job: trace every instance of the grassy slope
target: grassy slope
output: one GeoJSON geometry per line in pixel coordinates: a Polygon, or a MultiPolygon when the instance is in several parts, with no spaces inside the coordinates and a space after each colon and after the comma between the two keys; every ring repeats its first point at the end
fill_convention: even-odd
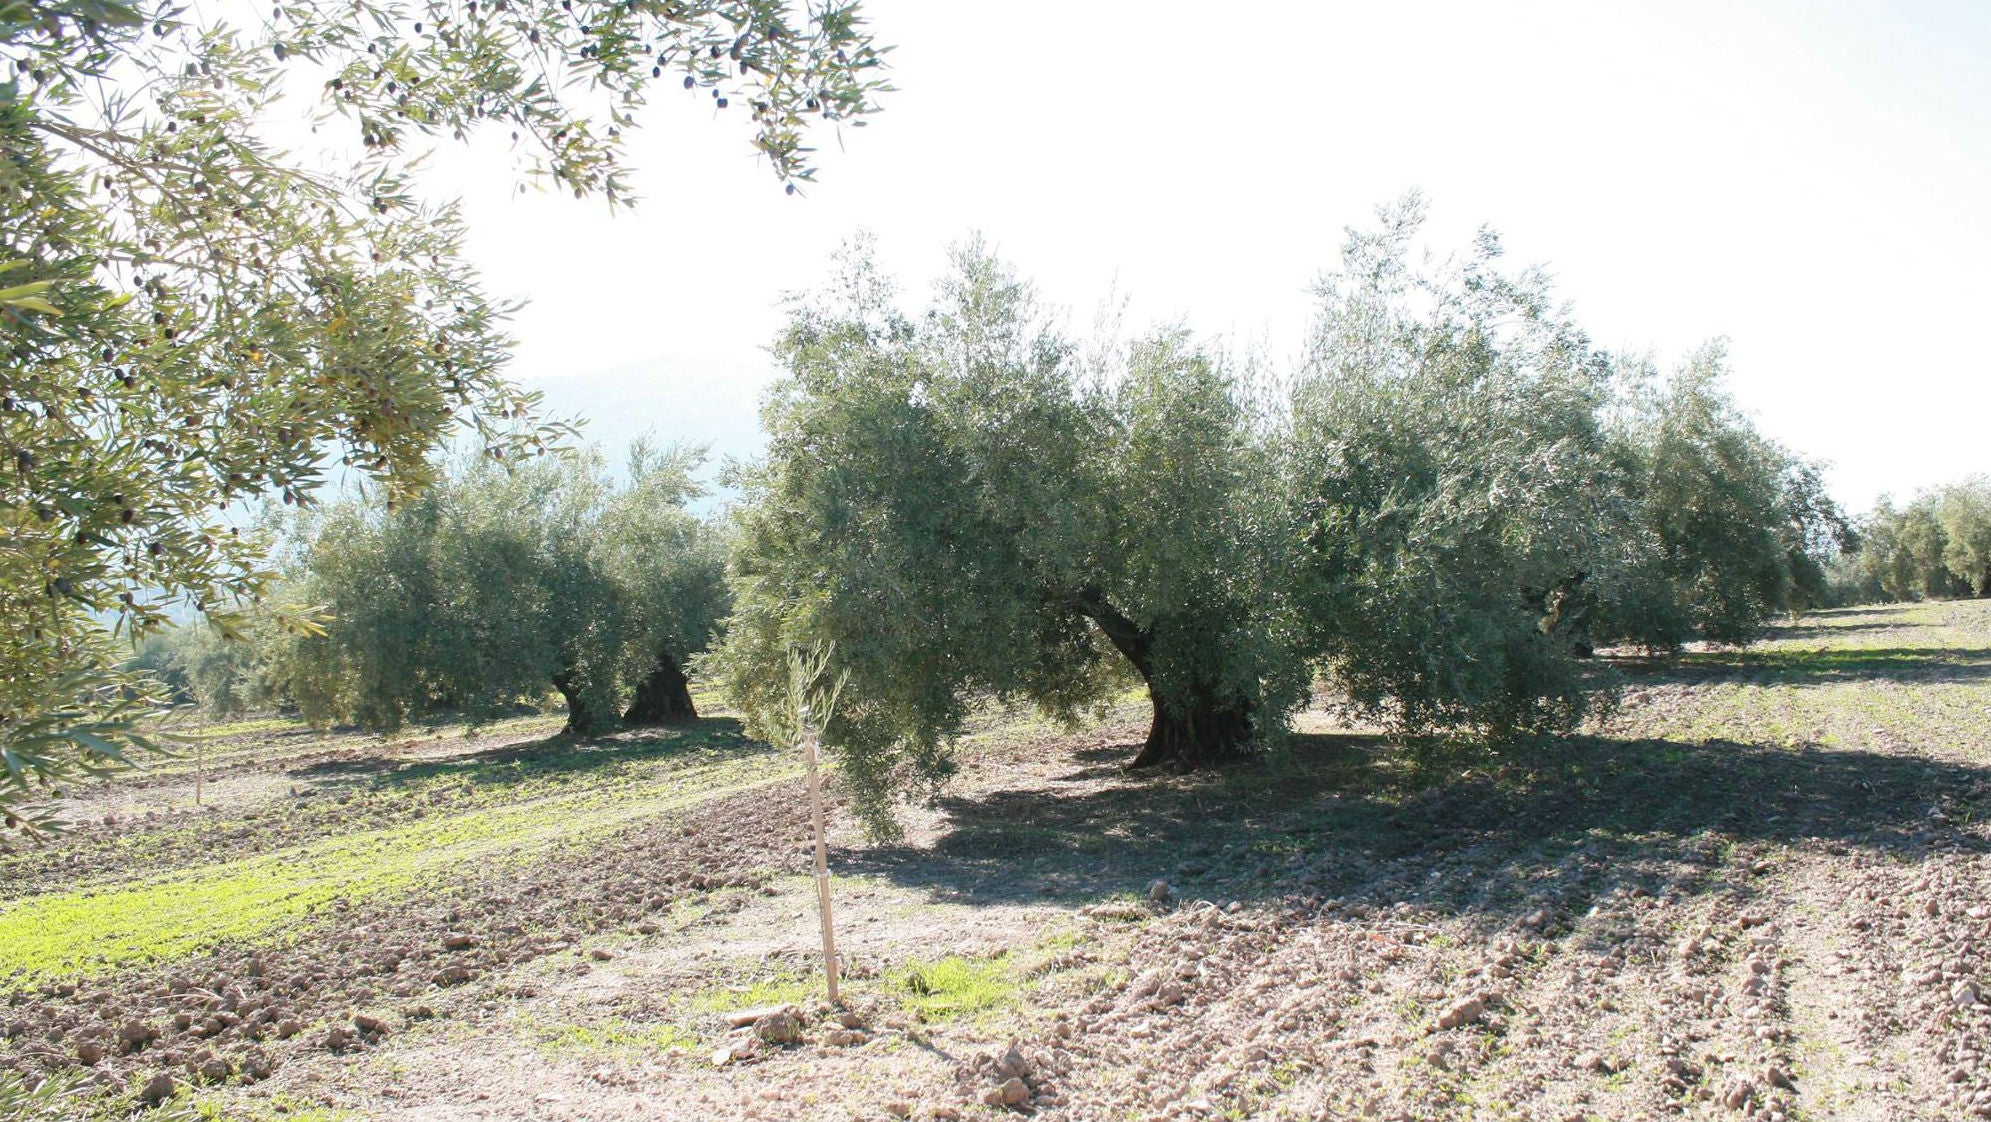
{"type": "Polygon", "coordinates": [[[694,752],[658,761],[641,776],[617,776],[567,793],[417,820],[405,825],[345,833],[201,868],[50,892],[0,906],[0,977],[17,972],[31,979],[78,975],[133,960],[163,960],[193,952],[219,940],[264,937],[332,900],[411,888],[463,862],[503,860],[536,852],[555,843],[778,781],[798,774],[797,764],[767,753],[732,758],[694,752]]]}

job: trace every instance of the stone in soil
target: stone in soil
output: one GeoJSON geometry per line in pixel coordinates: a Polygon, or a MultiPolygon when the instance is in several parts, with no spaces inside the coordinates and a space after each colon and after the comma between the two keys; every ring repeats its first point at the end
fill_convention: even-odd
{"type": "Polygon", "coordinates": [[[825,1033],[822,1041],[825,1045],[833,1047],[856,1047],[869,1042],[870,1038],[869,1034],[861,1030],[834,1028],[825,1033]]]}
{"type": "Polygon", "coordinates": [[[1004,1054],[996,1063],[996,1074],[1000,1079],[1027,1078],[1031,1073],[1031,1066],[1021,1051],[1017,1042],[1012,1040],[1004,1054]]]}
{"type": "Polygon", "coordinates": [[[118,1031],[118,1041],[128,1049],[135,1049],[143,1046],[153,1040],[159,1035],[157,1030],[147,1023],[138,1021],[128,1021],[118,1031]]]}
{"type": "Polygon", "coordinates": [[[797,1008],[791,1004],[761,1006],[737,1010],[726,1015],[727,1025],[732,1028],[743,1028],[752,1026],[762,1019],[778,1013],[798,1013],[797,1008]]]}

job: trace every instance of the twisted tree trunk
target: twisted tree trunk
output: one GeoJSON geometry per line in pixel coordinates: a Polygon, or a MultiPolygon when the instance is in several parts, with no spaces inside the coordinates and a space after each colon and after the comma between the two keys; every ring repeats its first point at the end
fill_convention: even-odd
{"type": "Polygon", "coordinates": [[[1539,614],[1537,626],[1543,634],[1564,639],[1575,657],[1588,659],[1594,656],[1595,649],[1589,630],[1597,604],[1597,594],[1586,585],[1589,574],[1586,569],[1563,578],[1551,589],[1523,589],[1523,602],[1539,614]]]}
{"type": "Polygon", "coordinates": [[[1255,730],[1249,705],[1238,701],[1220,701],[1210,690],[1165,691],[1158,686],[1154,672],[1153,633],[1121,613],[1096,590],[1085,589],[1073,600],[1075,609],[1096,623],[1112,644],[1138,671],[1147,687],[1152,709],[1151,727],[1140,752],[1128,766],[1131,770],[1162,766],[1175,771],[1191,771],[1249,755],[1255,730]]]}
{"type": "Polygon", "coordinates": [[[678,662],[667,652],[660,652],[657,667],[639,684],[629,705],[623,715],[623,720],[630,725],[664,725],[696,721],[698,717],[689,689],[688,679],[678,662]]]}
{"type": "Polygon", "coordinates": [[[589,705],[583,689],[571,671],[562,671],[552,676],[552,683],[566,701],[568,716],[562,732],[569,735],[591,735],[601,731],[604,726],[601,716],[589,705]]]}

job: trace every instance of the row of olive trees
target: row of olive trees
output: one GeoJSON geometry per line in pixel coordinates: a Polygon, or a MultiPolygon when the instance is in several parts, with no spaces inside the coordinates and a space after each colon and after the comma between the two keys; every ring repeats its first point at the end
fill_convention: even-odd
{"type": "Polygon", "coordinates": [[[558,692],[566,706],[568,732],[597,733],[617,723],[656,724],[696,718],[686,670],[688,657],[704,647],[727,605],[719,535],[685,506],[701,493],[692,476],[700,457],[680,449],[662,451],[639,441],[622,479],[610,475],[599,452],[585,448],[508,467],[483,457],[458,459],[434,484],[407,502],[353,495],[303,519],[291,537],[287,597],[322,613],[323,634],[252,627],[244,642],[226,642],[197,627],[169,641],[152,661],[196,702],[221,711],[259,705],[290,707],[315,724],[351,723],[388,731],[408,720],[440,717],[490,719],[558,692]]]}
{"type": "Polygon", "coordinates": [[[1923,493],[1901,508],[1884,496],[1859,523],[1859,548],[1841,565],[1839,599],[1845,602],[1902,601],[1991,595],[1991,479],[1979,475],[1951,485],[1923,493]]]}
{"type": "Polygon", "coordinates": [[[1137,680],[1154,715],[1136,764],[1192,767],[1257,750],[1325,678],[1357,713],[1412,730],[1463,727],[1503,736],[1568,728],[1584,713],[1591,679],[1580,659],[1603,641],[1669,651],[1692,637],[1743,643],[1772,617],[1823,595],[1821,557],[1844,530],[1812,467],[1761,437],[1721,392],[1722,352],[1707,348],[1670,379],[1597,351],[1553,300],[1543,275],[1502,272],[1491,235],[1460,262],[1432,271],[1415,265],[1420,209],[1413,200],[1349,243],[1342,269],[1320,282],[1318,315],[1303,362],[1284,384],[1176,328],[1089,348],[1060,331],[1014,275],[976,243],[960,249],[926,312],[907,316],[860,242],[823,294],[798,301],[776,351],[787,370],[764,409],[768,454],[739,473],[730,624],[703,665],[760,733],[783,733],[790,650],[832,644],[849,686],[828,735],[879,823],[892,792],[946,775],[948,743],[984,699],[1031,702],[1053,717],[1073,717],[1137,680]]]}
{"type": "Polygon", "coordinates": [[[1087,347],[1059,329],[1010,270],[975,243],[960,249],[924,315],[908,316],[859,242],[826,292],[797,301],[775,351],[787,370],[764,408],[768,453],[737,471],[729,580],[717,533],[687,513],[691,460],[639,451],[622,486],[587,452],[513,466],[469,460],[400,506],[348,500],[315,518],[294,561],[296,598],[327,609],[327,636],[270,631],[258,671],[307,717],[390,728],[415,715],[490,716],[557,689],[575,732],[601,731],[617,716],[652,721],[691,714],[686,678],[692,657],[764,737],[789,736],[791,651],[827,648],[849,684],[829,735],[878,825],[896,792],[946,775],[949,744],[973,708],[994,697],[1070,720],[1138,682],[1153,715],[1137,766],[1195,767],[1259,751],[1325,680],[1355,713],[1417,733],[1456,728],[1501,738],[1568,729],[1584,715],[1599,676],[1583,662],[1600,643],[1670,652],[1692,638],[1745,643],[1774,615],[1820,602],[1826,557],[1846,535],[1814,468],[1762,437],[1722,392],[1722,350],[1706,347],[1670,376],[1595,349],[1535,272],[1503,272],[1492,236],[1444,267],[1417,266],[1421,209],[1413,199],[1349,242],[1342,268],[1318,284],[1318,314],[1299,368],[1278,380],[1175,327],[1087,347]]]}

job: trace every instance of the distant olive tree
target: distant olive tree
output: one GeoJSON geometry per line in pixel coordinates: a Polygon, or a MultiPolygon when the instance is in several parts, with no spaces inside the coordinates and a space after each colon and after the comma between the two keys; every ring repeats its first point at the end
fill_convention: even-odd
{"type": "Polygon", "coordinates": [[[282,691],[270,673],[265,652],[279,639],[265,620],[253,620],[247,633],[231,638],[201,619],[153,631],[142,643],[125,669],[150,676],[160,683],[165,700],[180,704],[195,705],[215,716],[230,716],[276,708],[283,704],[282,691]]]}
{"type": "Polygon", "coordinates": [[[1899,601],[1991,595],[1991,480],[1976,475],[1958,483],[1921,493],[1903,508],[1884,495],[1860,522],[1859,564],[1865,586],[1884,599],[1899,601]]]}
{"type": "Polygon", "coordinates": [[[1826,597],[1824,561],[1848,535],[1848,524],[1824,490],[1819,469],[1764,437],[1725,392],[1726,356],[1719,342],[1704,346],[1664,382],[1642,363],[1629,367],[1627,388],[1614,427],[1615,454],[1641,546],[1621,586],[1605,598],[1599,625],[1608,637],[1667,651],[1694,637],[1732,645],[1754,640],[1775,615],[1818,605],[1826,597]]]}
{"type": "Polygon", "coordinates": [[[314,523],[297,582],[298,595],[325,607],[326,636],[289,639],[275,659],[285,690],[310,718],[390,729],[413,717],[449,714],[484,720],[557,690],[566,704],[568,732],[591,735],[613,726],[630,691],[638,696],[630,718],[647,721],[695,718],[683,673],[684,661],[706,642],[724,609],[721,554],[711,532],[683,508],[699,491],[689,476],[697,457],[638,447],[627,482],[611,478],[599,453],[589,450],[508,466],[481,459],[461,461],[435,485],[398,506],[356,497],[335,505],[314,523]]]}
{"type": "Polygon", "coordinates": [[[683,447],[660,447],[641,439],[632,448],[627,467],[627,481],[609,497],[595,533],[596,561],[623,601],[623,678],[634,684],[623,719],[632,725],[664,724],[697,719],[687,672],[690,657],[704,649],[730,606],[724,576],[724,542],[712,526],[686,512],[687,504],[705,494],[692,475],[704,457],[702,450],[683,447]]]}
{"type": "Polygon", "coordinates": [[[1937,501],[1935,514],[1946,539],[1942,555],[1945,567],[1958,582],[1968,585],[1977,597],[1991,596],[1991,479],[1977,476],[1943,489],[1937,501]]]}

